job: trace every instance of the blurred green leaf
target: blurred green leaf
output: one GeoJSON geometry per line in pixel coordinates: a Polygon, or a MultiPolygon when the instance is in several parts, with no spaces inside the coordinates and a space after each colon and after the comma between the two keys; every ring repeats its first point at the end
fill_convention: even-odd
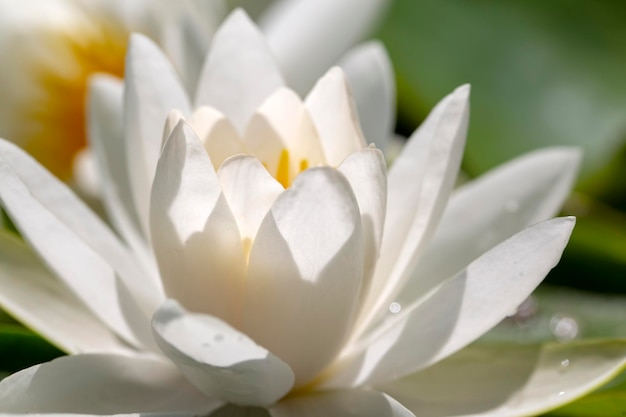
{"type": "Polygon", "coordinates": [[[626,372],[623,372],[620,376],[604,387],[572,403],[553,411],[545,416],[560,417],[621,417],[626,416],[626,372]]]}
{"type": "Polygon", "coordinates": [[[469,2],[461,0],[396,0],[380,35],[386,44],[398,74],[400,115],[415,126],[439,100],[457,86],[464,83],[472,83],[472,111],[465,166],[470,174],[475,175],[528,150],[551,145],[577,145],[584,148],[585,156],[582,176],[587,190],[599,191],[611,188],[606,181],[615,181],[622,190],[626,188],[621,177],[616,178],[613,174],[621,165],[618,157],[626,137],[626,83],[623,78],[626,65],[626,2],[607,1],[577,2],[558,0],[550,2],[521,0],[516,1],[480,0],[469,2]]]}
{"type": "Polygon", "coordinates": [[[620,296],[601,294],[596,294],[559,287],[544,286],[537,290],[525,303],[521,305],[516,314],[506,319],[481,339],[482,343],[521,343],[526,344],[561,341],[565,342],[573,339],[608,338],[626,338],[626,296],[620,296]]]}
{"type": "Polygon", "coordinates": [[[0,376],[5,375],[38,363],[48,361],[64,354],[63,352],[32,332],[18,325],[12,324],[0,324],[0,376]]]}

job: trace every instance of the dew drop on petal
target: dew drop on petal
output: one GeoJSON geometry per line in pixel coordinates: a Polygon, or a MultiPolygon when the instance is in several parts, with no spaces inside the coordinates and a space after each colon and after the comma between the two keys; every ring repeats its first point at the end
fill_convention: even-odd
{"type": "Polygon", "coordinates": [[[564,391],[560,391],[558,394],[558,396],[561,396],[565,394],[565,392],[564,391]]]}
{"type": "Polygon", "coordinates": [[[392,302],[389,306],[388,308],[390,312],[390,313],[395,314],[399,313],[401,311],[402,307],[400,303],[396,302],[392,302]]]}
{"type": "Polygon", "coordinates": [[[569,366],[570,365],[570,361],[569,359],[565,359],[560,362],[561,366],[561,367],[565,368],[569,366]]]}
{"type": "Polygon", "coordinates": [[[550,328],[554,336],[558,341],[563,342],[568,342],[574,340],[579,334],[579,326],[576,320],[570,317],[558,314],[555,314],[550,320],[550,328]]]}

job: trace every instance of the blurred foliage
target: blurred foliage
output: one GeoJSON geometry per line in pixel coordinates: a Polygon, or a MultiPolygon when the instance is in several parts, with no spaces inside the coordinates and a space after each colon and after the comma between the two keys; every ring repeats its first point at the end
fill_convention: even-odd
{"type": "Polygon", "coordinates": [[[39,363],[48,361],[64,354],[64,353],[27,329],[17,324],[0,322],[0,378],[8,374],[39,363]]]}
{"type": "Polygon", "coordinates": [[[623,75],[626,67],[626,2],[611,1],[575,2],[556,0],[551,2],[480,0],[469,2],[461,0],[396,0],[379,35],[387,46],[397,74],[400,124],[405,132],[412,131],[440,99],[460,84],[472,83],[471,119],[464,168],[470,175],[475,176],[526,151],[540,147],[570,145],[584,148],[584,160],[577,188],[580,194],[565,207],[564,213],[578,216],[578,222],[564,258],[548,279],[552,282],[605,292],[626,292],[626,176],[626,82],[623,75]]]}

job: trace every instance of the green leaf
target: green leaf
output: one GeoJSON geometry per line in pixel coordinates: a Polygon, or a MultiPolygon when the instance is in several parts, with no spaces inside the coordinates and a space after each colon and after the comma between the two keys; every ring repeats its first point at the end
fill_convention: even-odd
{"type": "Polygon", "coordinates": [[[537,290],[518,310],[517,314],[506,319],[483,337],[480,343],[505,343],[509,342],[526,344],[533,343],[564,341],[585,338],[626,338],[626,323],[624,319],[626,308],[626,297],[622,296],[596,294],[558,287],[544,286],[537,290]]]}
{"type": "Polygon", "coordinates": [[[626,27],[623,23],[626,10],[626,3],[602,0],[592,2],[550,1],[515,1],[481,0],[469,2],[462,0],[395,0],[386,23],[380,34],[388,48],[398,74],[401,115],[416,125],[434,104],[455,87],[463,83],[472,83],[472,111],[465,166],[470,174],[476,175],[502,162],[531,149],[552,145],[577,145],[584,148],[585,156],[582,177],[589,189],[596,190],[596,177],[603,177],[601,181],[620,181],[610,173],[619,165],[614,158],[623,147],[626,136],[626,83],[623,76],[626,65],[626,27]]]}
{"type": "Polygon", "coordinates": [[[0,327],[0,377],[35,364],[51,360],[64,354],[62,351],[51,345],[43,339],[32,332],[18,325],[10,324],[2,324],[0,327]]]}
{"type": "Polygon", "coordinates": [[[578,400],[545,415],[547,416],[560,417],[622,417],[626,415],[626,372],[624,372],[613,381],[602,388],[578,400]]]}
{"type": "Polygon", "coordinates": [[[597,200],[578,194],[571,197],[563,208],[564,213],[577,216],[577,223],[565,253],[559,264],[549,276],[547,282],[575,286],[582,289],[597,291],[619,293],[626,293],[626,287],[624,279],[626,275],[626,213],[615,209],[597,200]]]}

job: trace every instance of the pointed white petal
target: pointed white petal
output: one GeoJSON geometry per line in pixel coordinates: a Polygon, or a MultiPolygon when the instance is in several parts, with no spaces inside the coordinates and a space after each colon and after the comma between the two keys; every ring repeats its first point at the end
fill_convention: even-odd
{"type": "Polygon", "coordinates": [[[241,241],[235,220],[222,193],[219,181],[203,145],[191,127],[181,120],[166,143],[158,164],[152,191],[151,212],[151,236],[165,290],[169,297],[178,299],[181,303],[191,310],[217,316],[233,323],[240,308],[245,261],[241,241]]]}
{"type": "Polygon", "coordinates": [[[239,154],[247,153],[246,147],[242,139],[230,121],[222,114],[213,108],[207,107],[199,107],[188,120],[191,125],[201,139],[214,167],[218,169],[228,157],[239,154]]]}
{"type": "Polygon", "coordinates": [[[360,323],[357,331],[362,332],[386,310],[408,277],[407,274],[415,264],[430,236],[434,231],[441,216],[459,169],[467,129],[469,106],[469,85],[459,88],[440,102],[422,125],[411,137],[402,152],[395,160],[389,172],[388,183],[387,215],[380,256],[370,290],[360,318],[360,323]]]}
{"type": "Polygon", "coordinates": [[[358,385],[364,383],[381,383],[424,368],[450,355],[475,340],[513,311],[536,287],[559,259],[571,233],[575,222],[573,218],[557,218],[530,227],[497,246],[473,262],[456,276],[445,281],[425,297],[413,304],[402,308],[401,312],[384,323],[343,359],[344,366],[328,383],[332,386],[358,385]]]}
{"type": "MultiPolygon", "coordinates": [[[[299,172],[304,163],[307,167],[321,165],[326,162],[318,134],[309,113],[301,99],[291,90],[284,88],[280,88],[269,97],[260,107],[253,117],[262,117],[281,138],[284,148],[289,151],[289,156],[295,170],[299,172]]],[[[255,155],[257,149],[262,148],[264,144],[261,139],[249,134],[246,139],[250,143],[254,143],[255,155]]]]}
{"type": "Polygon", "coordinates": [[[411,303],[444,280],[456,273],[473,260],[497,244],[530,225],[554,216],[559,210],[572,187],[580,158],[580,150],[573,148],[551,148],[530,153],[510,162],[463,186],[453,194],[447,206],[439,226],[423,256],[396,300],[402,305],[411,303]]]}
{"type": "Polygon", "coordinates": [[[329,70],[316,84],[307,97],[305,101],[319,135],[326,158],[327,163],[332,166],[338,166],[349,154],[365,147],[365,143],[354,105],[345,76],[342,70],[336,67],[329,70]]]}
{"type": "Polygon", "coordinates": [[[93,354],[85,354],[62,357],[21,371],[0,381],[0,413],[70,413],[109,414],[154,412],[169,413],[193,411],[197,413],[211,411],[219,406],[219,402],[206,397],[187,381],[173,365],[162,360],[143,356],[132,356],[93,354]]]}
{"type": "Polygon", "coordinates": [[[249,119],[258,106],[275,90],[284,85],[282,76],[261,33],[243,10],[237,9],[228,17],[214,36],[209,53],[200,76],[195,102],[197,107],[204,105],[215,107],[226,115],[233,123],[239,132],[243,131],[249,119]]]}
{"type": "Polygon", "coordinates": [[[187,313],[176,301],[168,300],[158,309],[153,318],[153,332],[157,343],[165,354],[176,364],[184,375],[200,390],[210,397],[219,399],[229,403],[241,405],[266,406],[275,402],[287,393],[293,385],[294,375],[290,367],[270,352],[220,319],[207,315],[187,313]]]}
{"type": "Polygon", "coordinates": [[[143,35],[133,34],[130,38],[125,66],[124,115],[125,136],[127,148],[126,161],[129,171],[129,180],[132,188],[135,206],[146,236],[148,236],[149,194],[158,158],[161,150],[162,134],[166,118],[172,109],[178,109],[184,114],[190,114],[190,104],[185,91],[174,69],[166,56],[150,39],[143,35]]]}
{"type": "Polygon", "coordinates": [[[307,382],[336,355],[346,337],[352,323],[359,295],[363,270],[363,249],[361,221],[355,196],[345,177],[332,168],[312,168],[299,175],[291,187],[278,198],[261,224],[250,255],[243,328],[247,334],[287,362],[296,373],[296,384],[307,382]]]}
{"type": "Polygon", "coordinates": [[[11,143],[0,139],[0,201],[24,237],[62,281],[101,319],[128,342],[137,343],[139,339],[145,344],[150,344],[148,317],[159,303],[162,296],[158,289],[150,285],[151,280],[135,262],[130,253],[107,226],[76,197],[68,188],[39,165],[28,155],[11,143]]]}
{"type": "Polygon", "coordinates": [[[223,192],[236,220],[245,248],[248,252],[256,236],[258,228],[274,202],[284,189],[267,171],[255,156],[239,155],[228,159],[221,167],[218,174],[223,192]]]}
{"type": "Polygon", "coordinates": [[[350,50],[341,60],[339,64],[344,71],[354,99],[365,139],[367,143],[373,143],[380,149],[385,150],[392,137],[395,125],[395,112],[396,98],[394,74],[391,62],[383,45],[378,42],[369,42],[350,50]]]}
{"type": "Polygon", "coordinates": [[[332,66],[348,48],[366,37],[376,24],[390,2],[386,0],[283,0],[274,3],[272,7],[259,18],[260,26],[286,77],[289,85],[301,94],[306,92],[326,69],[332,66]]]}
{"type": "Polygon", "coordinates": [[[589,340],[564,344],[534,345],[526,346],[514,345],[492,346],[477,345],[466,348],[442,362],[420,372],[379,387],[395,397],[417,415],[431,417],[464,416],[514,417],[541,414],[582,396],[606,382],[626,367],[626,341],[595,341],[589,340]]]}
{"type": "Polygon", "coordinates": [[[324,393],[313,393],[308,395],[289,398],[269,408],[271,417],[291,417],[296,416],[319,417],[351,417],[355,416],[364,417],[414,417],[414,414],[393,398],[384,393],[367,390],[346,390],[344,391],[335,391],[324,393]]]}
{"type": "MultiPolygon", "coordinates": [[[[145,266],[152,266],[154,262],[148,246],[147,236],[145,236],[133,202],[132,192],[129,181],[129,170],[126,161],[126,143],[123,130],[123,83],[117,78],[103,74],[99,74],[91,77],[89,85],[88,110],[88,137],[97,165],[103,196],[102,200],[107,211],[108,217],[121,235],[137,256],[141,257],[145,266]]],[[[161,285],[155,281],[154,285],[161,285]]]]}
{"type": "Polygon", "coordinates": [[[69,353],[92,352],[118,352],[132,350],[124,343],[95,316],[85,306],[79,299],[47,270],[29,247],[19,239],[8,232],[1,230],[0,235],[0,288],[0,305],[15,318],[41,335],[50,342],[69,353]]]}
{"type": "Polygon", "coordinates": [[[376,262],[378,258],[385,217],[387,192],[386,173],[386,167],[383,155],[378,149],[368,148],[352,154],[346,158],[338,168],[348,180],[356,196],[361,216],[364,244],[364,276],[362,286],[362,295],[366,294],[376,262]]]}

